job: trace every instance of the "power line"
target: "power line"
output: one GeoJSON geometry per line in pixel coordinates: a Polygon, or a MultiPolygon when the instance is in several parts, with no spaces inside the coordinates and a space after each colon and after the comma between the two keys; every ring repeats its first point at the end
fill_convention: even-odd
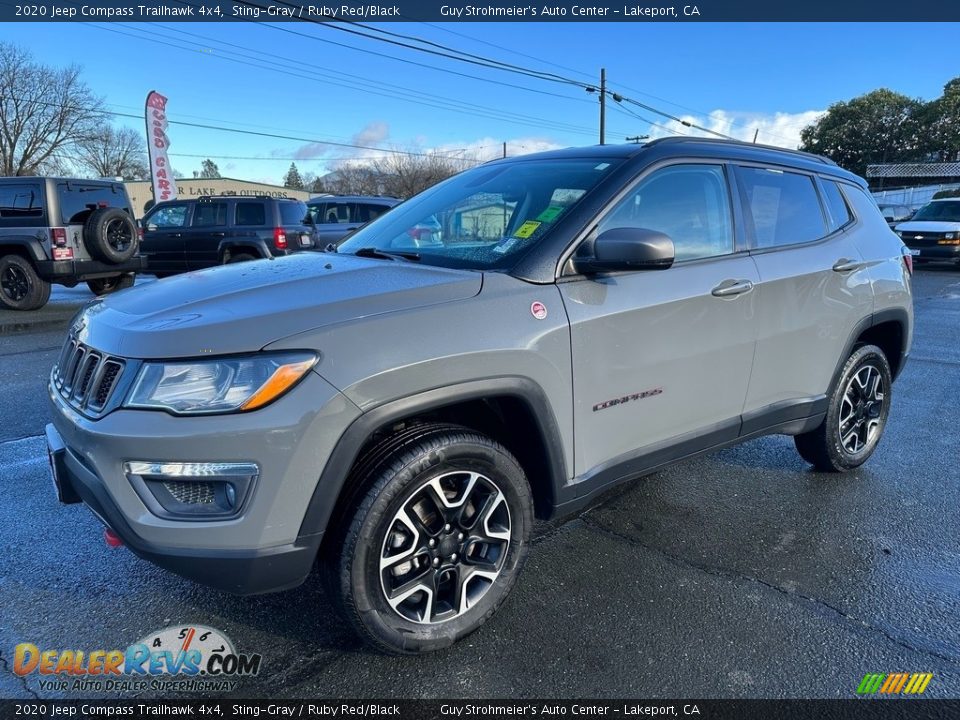
{"type": "MultiPolygon", "coordinates": [[[[200,123],[173,120],[167,119],[168,124],[205,129],[277,139],[291,140],[301,142],[375,151],[390,154],[396,154],[417,157],[428,157],[466,152],[470,148],[460,148],[446,151],[428,152],[420,152],[399,150],[358,144],[337,142],[323,139],[316,139],[239,129],[200,123]]],[[[69,110],[89,109],[32,99],[21,99],[21,101],[69,110]]],[[[142,121],[144,116],[100,109],[100,113],[112,116],[130,118],[142,121]]],[[[11,100],[6,96],[0,95],[0,101],[11,100]]]]}
{"type": "MultiPolygon", "coordinates": [[[[578,134],[592,134],[592,129],[582,126],[499,110],[492,110],[488,107],[465,101],[434,94],[399,85],[390,85],[371,79],[341,71],[336,75],[351,77],[371,87],[360,87],[328,76],[321,77],[299,74],[295,76],[329,85],[335,85],[392,98],[422,106],[428,106],[474,116],[478,115],[540,128],[547,126],[560,131],[578,134]],[[395,92],[377,89],[378,85],[389,88],[395,92]]],[[[218,44],[240,49],[246,53],[245,58],[251,53],[279,59],[273,55],[241,45],[158,24],[162,29],[201,39],[207,43],[218,44]]],[[[156,32],[141,37],[100,25],[94,25],[100,29],[163,44],[189,52],[189,48],[169,44],[157,39],[156,32]]],[[[289,75],[288,66],[267,60],[273,67],[253,63],[246,59],[237,59],[218,54],[221,59],[245,65],[267,69],[282,68],[289,75]]],[[[302,66],[322,71],[326,69],[309,63],[299,62],[302,66]]],[[[199,46],[199,43],[160,36],[174,41],[199,46]]],[[[133,28],[122,23],[116,23],[122,27],[139,32],[139,28],[133,28]]],[[[219,53],[240,54],[227,50],[220,50],[219,53]]]]}

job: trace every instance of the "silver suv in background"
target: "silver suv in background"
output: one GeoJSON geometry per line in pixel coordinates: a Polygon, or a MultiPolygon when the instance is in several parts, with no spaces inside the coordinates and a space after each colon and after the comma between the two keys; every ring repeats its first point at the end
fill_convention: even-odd
{"type": "Polygon", "coordinates": [[[43,177],[0,177],[0,308],[15,310],[39,309],[49,301],[52,283],[73,287],[84,280],[95,294],[102,295],[133,285],[135,273],[144,269],[146,260],[138,254],[138,233],[130,208],[130,201],[123,183],[114,181],[43,177]]]}
{"type": "Polygon", "coordinates": [[[401,202],[398,198],[383,196],[362,196],[331,195],[315,197],[306,202],[316,227],[319,239],[318,245],[321,249],[336,243],[355,230],[376,219],[401,202]]]}
{"type": "Polygon", "coordinates": [[[911,260],[857,177],[818,156],[740,143],[678,138],[633,145],[563,150],[490,162],[442,182],[365,226],[330,253],[306,253],[243,266],[224,266],[140,288],[94,304],[78,317],[50,378],[48,444],[60,500],[85,502],[134,553],[196,581],[241,594],[274,591],[302,584],[319,557],[330,595],[357,633],[385,652],[413,653],[445,647],[482,625],[506,599],[528,555],[533,520],[574,512],[613,486],[684,458],[766,434],[793,435],[799,454],[820,472],[856,469],[874,453],[892,409],[892,385],[907,360],[912,338],[911,260]]]}

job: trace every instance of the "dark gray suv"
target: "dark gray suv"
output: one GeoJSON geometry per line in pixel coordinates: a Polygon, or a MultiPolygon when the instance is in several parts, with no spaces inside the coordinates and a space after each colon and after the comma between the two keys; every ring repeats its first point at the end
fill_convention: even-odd
{"type": "Polygon", "coordinates": [[[766,434],[791,434],[802,457],[820,471],[845,471],[863,464],[878,445],[891,411],[894,381],[907,360],[912,338],[911,258],[881,216],[862,180],[820,157],[754,145],[683,138],[633,145],[572,149],[495,161],[444,181],[364,227],[330,253],[305,253],[268,262],[218,268],[135,289],[92,305],[75,322],[48,384],[53,420],[46,434],[61,499],[86,502],[136,554],[185,576],[238,594],[272,591],[300,585],[320,558],[329,593],[351,625],[372,644],[388,652],[411,653],[444,647],[482,625],[506,599],[527,557],[534,520],[574,512],[610,488],[678,460],[766,434]]]}
{"type": "Polygon", "coordinates": [[[305,204],[297,199],[252,196],[223,195],[165,202],[155,206],[141,219],[142,237],[142,251],[148,258],[150,272],[160,277],[226,264],[287,255],[298,251],[314,249],[318,244],[316,228],[305,204]]]}

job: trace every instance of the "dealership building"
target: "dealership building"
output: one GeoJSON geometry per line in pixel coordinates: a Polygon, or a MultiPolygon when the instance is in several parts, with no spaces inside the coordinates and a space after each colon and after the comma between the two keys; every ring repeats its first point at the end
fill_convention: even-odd
{"type": "MultiPolygon", "coordinates": [[[[307,200],[311,196],[308,191],[292,189],[275,185],[228,178],[205,179],[201,178],[181,178],[176,180],[178,192],[178,199],[188,199],[214,195],[263,196],[307,200]]],[[[125,185],[131,200],[135,217],[140,219],[153,204],[153,195],[151,181],[126,181],[125,185]]]]}

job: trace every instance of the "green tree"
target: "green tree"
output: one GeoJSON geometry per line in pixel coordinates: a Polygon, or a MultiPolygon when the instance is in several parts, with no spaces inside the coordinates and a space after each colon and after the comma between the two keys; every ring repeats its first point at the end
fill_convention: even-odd
{"type": "Polygon", "coordinates": [[[284,187],[300,190],[304,189],[304,182],[294,162],[292,162],[284,180],[284,187]]]}
{"type": "Polygon", "coordinates": [[[943,95],[938,99],[927,104],[924,109],[923,118],[931,144],[931,149],[937,160],[947,162],[960,160],[960,77],[951,80],[945,85],[943,95]]]}
{"type": "Polygon", "coordinates": [[[824,116],[801,132],[802,143],[799,149],[827,156],[844,168],[860,175],[865,175],[867,165],[879,163],[921,161],[932,150],[932,143],[926,128],[926,104],[886,89],[878,89],[849,101],[832,104],[824,116]]]}
{"type": "Polygon", "coordinates": [[[208,179],[215,179],[221,177],[219,169],[215,162],[208,158],[202,161],[201,170],[199,174],[199,178],[208,179]]]}

